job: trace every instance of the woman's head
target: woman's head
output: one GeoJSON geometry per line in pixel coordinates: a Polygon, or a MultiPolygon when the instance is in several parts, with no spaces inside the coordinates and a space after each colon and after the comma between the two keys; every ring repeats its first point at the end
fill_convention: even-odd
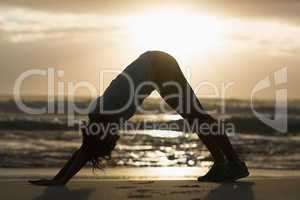
{"type": "Polygon", "coordinates": [[[82,143],[82,147],[92,165],[94,169],[99,168],[97,169],[102,169],[104,166],[104,161],[109,160],[111,157],[111,153],[114,148],[115,148],[117,141],[119,138],[119,136],[116,131],[111,131],[114,130],[110,128],[111,124],[109,123],[102,122],[100,123],[94,124],[90,122],[87,126],[84,122],[81,127],[81,128],[83,139],[82,143]],[[103,128],[94,128],[98,126],[100,126],[103,128]]]}

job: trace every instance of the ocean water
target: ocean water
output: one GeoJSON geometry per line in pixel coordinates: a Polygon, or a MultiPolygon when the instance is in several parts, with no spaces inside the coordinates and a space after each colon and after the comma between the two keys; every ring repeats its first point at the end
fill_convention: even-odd
{"type": "MultiPolygon", "coordinates": [[[[66,126],[67,115],[63,114],[29,115],[20,111],[12,100],[7,99],[0,102],[0,167],[61,167],[71,155],[81,145],[81,136],[77,126],[71,127],[66,126]]],[[[249,108],[249,102],[240,100],[227,100],[226,113],[217,113],[218,117],[223,115],[236,125],[236,132],[230,138],[236,150],[251,168],[276,169],[300,169],[300,128],[299,123],[300,109],[297,101],[289,101],[288,132],[283,134],[276,131],[260,122],[253,114],[249,108]]],[[[177,167],[181,166],[204,167],[211,165],[211,156],[196,134],[175,130],[138,129],[140,130],[120,130],[120,139],[112,155],[112,159],[107,162],[107,167],[123,166],[132,167],[177,167]]],[[[160,100],[150,99],[143,106],[151,112],[146,114],[138,113],[129,121],[136,123],[143,121],[152,124],[159,124],[167,122],[183,123],[181,117],[174,113],[151,113],[157,106],[160,100]]],[[[257,105],[257,111],[271,116],[274,111],[274,103],[269,101],[259,101],[257,105]]],[[[207,100],[203,102],[207,109],[218,108],[219,100],[207,100]]],[[[45,102],[30,99],[29,103],[38,106],[45,104],[45,102]]],[[[76,119],[86,119],[86,115],[76,115],[76,119]]],[[[82,101],[78,104],[86,105],[86,101],[82,101]]]]}

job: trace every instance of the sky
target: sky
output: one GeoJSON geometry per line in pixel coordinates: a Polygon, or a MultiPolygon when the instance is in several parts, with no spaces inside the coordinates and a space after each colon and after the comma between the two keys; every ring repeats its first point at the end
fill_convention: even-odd
{"type": "MultiPolygon", "coordinates": [[[[126,1],[112,1],[92,0],[88,1],[70,0],[55,1],[51,0],[1,0],[0,5],[0,95],[13,95],[16,82],[26,71],[35,69],[44,70],[50,68],[65,73],[55,76],[54,88],[57,95],[59,81],[64,84],[63,90],[65,95],[70,94],[69,83],[87,82],[96,89],[96,96],[100,95],[118,71],[123,69],[142,53],[148,50],[160,50],[168,52],[178,60],[181,68],[198,95],[204,97],[213,97],[240,98],[249,99],[256,85],[269,76],[271,82],[271,86],[254,94],[254,98],[274,99],[277,88],[287,88],[289,100],[299,98],[298,86],[299,82],[298,78],[300,70],[300,2],[296,0],[267,0],[263,1],[253,0],[235,1],[231,0],[159,1],[126,1]],[[274,73],[281,69],[287,69],[287,83],[279,86],[274,85],[274,73]],[[104,77],[99,74],[104,71],[104,77]]],[[[23,95],[47,95],[47,77],[37,75],[29,77],[23,81],[20,91],[23,95]]],[[[76,95],[95,95],[88,89],[83,87],[76,90],[76,95]]]]}

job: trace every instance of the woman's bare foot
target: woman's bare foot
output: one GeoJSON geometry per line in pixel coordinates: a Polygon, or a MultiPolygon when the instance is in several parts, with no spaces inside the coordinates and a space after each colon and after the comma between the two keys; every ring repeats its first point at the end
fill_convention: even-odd
{"type": "Polygon", "coordinates": [[[222,164],[220,164],[214,163],[210,170],[209,170],[207,174],[201,177],[198,177],[198,181],[201,182],[232,182],[245,177],[249,176],[249,172],[245,162],[239,161],[233,161],[235,162],[230,162],[222,164]]]}
{"type": "Polygon", "coordinates": [[[214,163],[210,169],[204,176],[198,177],[198,181],[201,182],[219,182],[223,180],[226,175],[227,168],[227,164],[225,163],[214,163]]]}
{"type": "Polygon", "coordinates": [[[249,172],[247,167],[245,163],[245,162],[240,161],[236,161],[234,162],[230,162],[227,164],[228,168],[226,174],[225,180],[224,181],[232,182],[242,178],[249,176],[249,172]]]}

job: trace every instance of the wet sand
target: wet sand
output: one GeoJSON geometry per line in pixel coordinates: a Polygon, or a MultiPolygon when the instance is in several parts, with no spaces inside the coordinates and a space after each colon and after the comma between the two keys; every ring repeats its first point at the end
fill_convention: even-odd
{"type": "Polygon", "coordinates": [[[234,183],[226,183],[222,184],[216,183],[200,183],[194,180],[198,175],[202,175],[205,172],[195,168],[117,168],[114,169],[108,169],[104,172],[99,172],[95,175],[88,169],[84,169],[79,175],[66,186],[54,187],[48,187],[34,186],[27,183],[27,179],[34,178],[49,177],[58,170],[56,169],[0,169],[0,191],[1,199],[70,199],[74,200],[89,199],[163,199],[186,199],[190,200],[203,199],[270,199],[274,200],[281,199],[300,199],[300,171],[285,171],[251,170],[251,176],[234,183]]]}

